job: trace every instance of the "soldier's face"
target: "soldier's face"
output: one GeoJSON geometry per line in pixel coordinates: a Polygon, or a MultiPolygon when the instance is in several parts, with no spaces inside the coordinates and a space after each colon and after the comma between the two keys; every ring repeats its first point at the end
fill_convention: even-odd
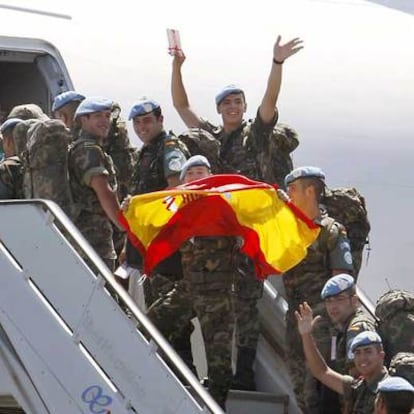
{"type": "Polygon", "coordinates": [[[110,121],[111,111],[101,111],[82,116],[81,117],[81,129],[93,135],[103,139],[106,138],[109,133],[110,129],[110,121]]]}
{"type": "Polygon", "coordinates": [[[287,186],[287,193],[291,199],[294,204],[305,212],[309,202],[309,197],[307,189],[310,187],[305,187],[300,179],[294,181],[287,186]]]}
{"type": "Polygon", "coordinates": [[[161,115],[157,117],[152,113],[140,116],[136,116],[133,120],[133,124],[134,130],[136,134],[144,144],[149,143],[153,139],[160,134],[163,129],[163,116],[161,115]]]}
{"type": "Polygon", "coordinates": [[[381,370],[383,366],[384,357],[384,353],[378,346],[373,344],[374,345],[363,346],[357,347],[354,351],[354,361],[355,367],[363,377],[369,379],[377,375],[381,370]]]}
{"type": "Polygon", "coordinates": [[[206,167],[204,166],[195,166],[187,169],[183,182],[186,184],[196,180],[210,176],[211,174],[210,170],[206,167]]]}
{"type": "Polygon", "coordinates": [[[341,293],[341,294],[327,298],[324,302],[329,317],[333,323],[341,325],[345,323],[349,318],[354,311],[355,307],[356,296],[352,294],[352,296],[347,293],[341,293]]]}
{"type": "Polygon", "coordinates": [[[240,94],[231,94],[224,98],[222,102],[217,106],[217,110],[219,114],[221,114],[224,123],[237,125],[241,123],[245,112],[247,107],[243,94],[239,93],[240,94]]]}

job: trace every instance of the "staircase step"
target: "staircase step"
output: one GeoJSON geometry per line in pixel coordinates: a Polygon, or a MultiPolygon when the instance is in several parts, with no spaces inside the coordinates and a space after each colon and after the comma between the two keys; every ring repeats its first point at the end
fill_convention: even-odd
{"type": "Polygon", "coordinates": [[[288,414],[289,399],[289,395],[278,395],[270,393],[232,390],[229,393],[226,404],[226,413],[231,414],[288,414]]]}

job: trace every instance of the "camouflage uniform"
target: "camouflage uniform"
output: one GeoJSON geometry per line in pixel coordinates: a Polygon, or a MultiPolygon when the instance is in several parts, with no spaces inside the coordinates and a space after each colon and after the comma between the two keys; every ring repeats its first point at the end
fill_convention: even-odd
{"type": "Polygon", "coordinates": [[[22,180],[23,180],[22,170],[22,166],[19,157],[15,156],[7,157],[7,158],[0,162],[0,199],[18,199],[23,198],[22,180]]]}
{"type": "Polygon", "coordinates": [[[375,313],[378,318],[378,330],[383,340],[384,348],[386,355],[386,364],[388,365],[393,356],[400,352],[409,352],[414,353],[414,292],[397,289],[393,289],[383,294],[378,300],[376,306],[375,313]]]}
{"type": "Polygon", "coordinates": [[[175,287],[167,292],[156,301],[152,305],[149,309],[147,315],[191,370],[197,375],[194,365],[190,343],[190,337],[194,329],[193,325],[191,321],[196,315],[193,305],[193,298],[189,284],[189,280],[185,279],[181,279],[175,283],[175,287]]]}
{"type": "Polygon", "coordinates": [[[206,352],[208,371],[208,389],[213,398],[224,408],[225,403],[232,380],[231,358],[234,323],[234,314],[232,304],[232,285],[234,277],[234,254],[238,247],[237,239],[233,237],[198,237],[185,243],[181,250],[185,278],[190,280],[190,286],[193,297],[193,305],[201,326],[206,352]]]}
{"type": "Polygon", "coordinates": [[[320,297],[320,293],[327,280],[332,277],[332,270],[337,269],[352,272],[352,262],[349,243],[343,226],[326,217],[320,221],[321,229],[319,237],[308,249],[307,256],[303,261],[283,275],[283,279],[288,305],[288,310],[286,314],[286,335],[287,363],[299,407],[306,412],[318,412],[320,399],[316,381],[306,368],[301,339],[297,329],[297,324],[294,312],[302,302],[307,301],[312,308],[314,315],[322,316],[314,330],[314,338],[321,353],[325,360],[330,361],[331,332],[334,328],[326,313],[325,306],[320,297]]]}
{"type": "Polygon", "coordinates": [[[336,356],[330,365],[336,371],[342,374],[348,374],[350,369],[354,367],[353,359],[353,355],[350,349],[350,346],[354,338],[360,333],[364,331],[376,331],[375,321],[365,312],[359,307],[350,317],[348,321],[346,322],[345,327],[342,331],[335,331],[336,343],[336,356]]]}
{"type": "MultiPolygon", "coordinates": [[[[112,122],[111,129],[107,139],[104,142],[103,147],[106,153],[113,159],[118,187],[118,199],[122,201],[130,192],[131,179],[134,171],[136,158],[135,155],[136,150],[131,146],[126,128],[125,122],[118,117],[116,117],[112,122]]],[[[113,226],[113,235],[114,247],[118,256],[123,249],[125,244],[126,238],[125,232],[120,231],[114,224],[113,226]]]]}
{"type": "Polygon", "coordinates": [[[106,262],[109,268],[113,269],[116,257],[112,237],[112,225],[101,205],[95,192],[90,186],[91,179],[95,176],[100,175],[104,175],[108,177],[108,181],[113,190],[117,187],[114,167],[111,158],[107,155],[99,144],[96,138],[90,134],[81,131],[79,138],[73,144],[70,150],[69,163],[70,182],[73,198],[80,212],[74,222],[80,231],[102,259],[106,262]]]}
{"type": "Polygon", "coordinates": [[[209,392],[223,408],[232,379],[231,358],[233,330],[234,326],[234,314],[232,304],[232,285],[234,277],[234,255],[238,247],[237,239],[230,237],[197,237],[184,243],[180,248],[183,270],[183,279],[177,282],[174,289],[167,293],[162,300],[152,306],[148,314],[151,319],[193,371],[192,358],[181,345],[182,338],[187,334],[188,326],[192,318],[197,316],[200,323],[205,345],[209,379],[208,384],[209,392]]]}
{"type": "MultiPolygon", "coordinates": [[[[174,136],[163,131],[160,135],[156,137],[149,143],[144,145],[140,150],[134,175],[131,184],[131,193],[135,195],[162,190],[168,187],[167,177],[179,173],[182,165],[186,157],[182,143],[174,136]],[[177,170],[171,169],[171,165],[175,168],[177,165],[177,170]]],[[[175,281],[181,278],[183,274],[175,274],[170,271],[162,272],[156,270],[151,276],[150,289],[145,285],[145,300],[148,307],[163,294],[165,294],[173,288],[175,281]]],[[[128,264],[139,269],[142,269],[142,259],[139,254],[128,240],[126,250],[127,260],[128,264]]],[[[164,269],[170,266],[163,266],[164,269]]]]}
{"type": "Polygon", "coordinates": [[[378,383],[389,375],[384,367],[382,371],[374,380],[368,382],[363,379],[355,379],[349,375],[344,376],[343,383],[344,394],[343,396],[346,403],[349,408],[349,414],[372,414],[374,411],[374,404],[377,392],[378,383]]]}
{"type": "Polygon", "coordinates": [[[299,144],[298,134],[294,129],[287,125],[278,123],[274,129],[269,141],[269,145],[265,147],[265,150],[258,155],[258,160],[261,166],[263,178],[263,181],[272,184],[277,184],[280,188],[285,189],[284,177],[293,170],[293,163],[291,153],[296,149],[299,144]]]}
{"type": "MultiPolygon", "coordinates": [[[[255,389],[253,367],[260,330],[259,316],[257,307],[257,303],[263,293],[263,281],[256,279],[252,261],[241,255],[236,262],[243,276],[235,278],[234,287],[235,291],[234,300],[234,306],[236,318],[236,342],[238,350],[237,365],[233,388],[246,389],[255,389]]],[[[268,124],[263,123],[258,112],[254,122],[242,122],[240,127],[227,134],[222,127],[216,127],[207,121],[203,121],[200,126],[212,134],[221,143],[220,152],[221,173],[235,173],[244,175],[255,180],[264,180],[258,158],[258,154],[262,153],[267,145],[277,120],[277,111],[273,120],[268,124]]]]}

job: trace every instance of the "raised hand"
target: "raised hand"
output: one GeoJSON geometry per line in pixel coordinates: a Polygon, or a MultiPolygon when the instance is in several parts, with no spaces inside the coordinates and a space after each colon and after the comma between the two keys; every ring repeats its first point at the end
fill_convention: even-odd
{"type": "Polygon", "coordinates": [[[186,58],[186,57],[183,51],[181,50],[180,49],[180,53],[175,53],[173,59],[173,66],[175,66],[177,68],[181,68],[186,58]]]}
{"type": "Polygon", "coordinates": [[[299,305],[299,310],[295,312],[295,316],[297,320],[299,333],[303,335],[311,334],[314,325],[320,319],[319,315],[313,318],[313,312],[311,308],[306,301],[299,305]]]}
{"type": "Polygon", "coordinates": [[[291,40],[284,44],[281,44],[281,37],[280,34],[277,38],[275,45],[274,43],[273,54],[274,60],[282,63],[286,59],[295,54],[303,48],[303,41],[299,38],[295,38],[291,40]]]}

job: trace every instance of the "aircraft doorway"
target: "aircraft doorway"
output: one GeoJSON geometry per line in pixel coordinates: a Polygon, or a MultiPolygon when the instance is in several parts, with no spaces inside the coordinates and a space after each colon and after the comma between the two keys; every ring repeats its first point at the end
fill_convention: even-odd
{"type": "Polygon", "coordinates": [[[0,122],[3,122],[7,115],[14,106],[27,103],[35,103],[41,107],[45,113],[50,114],[53,97],[59,93],[74,88],[63,60],[58,50],[48,42],[36,39],[17,38],[0,36],[0,122]]]}

